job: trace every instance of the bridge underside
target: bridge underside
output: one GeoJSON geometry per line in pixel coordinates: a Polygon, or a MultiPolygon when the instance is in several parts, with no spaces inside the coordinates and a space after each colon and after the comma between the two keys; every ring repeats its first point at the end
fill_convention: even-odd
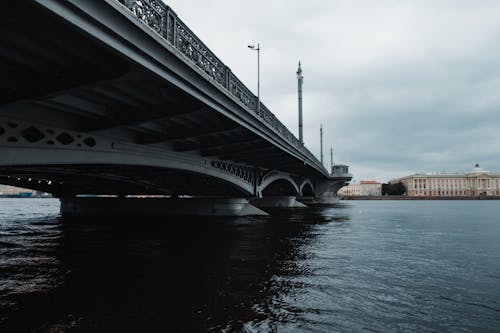
{"type": "Polygon", "coordinates": [[[54,165],[50,166],[21,166],[0,168],[0,183],[7,185],[22,187],[49,193],[59,197],[71,196],[84,194],[93,195],[183,195],[242,197],[252,196],[251,194],[236,186],[217,178],[186,171],[144,166],[92,165],[54,165]]]}

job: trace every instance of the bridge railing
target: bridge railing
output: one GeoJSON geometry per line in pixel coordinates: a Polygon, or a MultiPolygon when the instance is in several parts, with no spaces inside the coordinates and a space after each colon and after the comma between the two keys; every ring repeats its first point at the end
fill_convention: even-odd
{"type": "Polygon", "coordinates": [[[313,161],[317,161],[313,154],[307,149],[303,145],[278,119],[264,104],[260,103],[260,108],[257,107],[257,98],[231,71],[178,17],[172,9],[159,0],[114,0],[120,3],[131,12],[141,21],[158,34],[213,80],[217,84],[221,86],[240,102],[251,112],[263,120],[281,136],[292,145],[307,155],[307,157],[313,161]]]}

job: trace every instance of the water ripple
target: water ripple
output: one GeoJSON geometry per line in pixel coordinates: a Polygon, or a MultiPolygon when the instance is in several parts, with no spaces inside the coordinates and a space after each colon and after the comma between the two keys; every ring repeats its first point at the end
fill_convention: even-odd
{"type": "Polygon", "coordinates": [[[500,242],[499,206],[495,202],[352,202],[331,208],[314,208],[275,212],[269,217],[218,219],[163,218],[151,220],[132,218],[119,221],[100,219],[61,220],[56,200],[11,200],[0,202],[0,331],[69,332],[205,331],[212,332],[497,332],[500,325],[500,242]]]}

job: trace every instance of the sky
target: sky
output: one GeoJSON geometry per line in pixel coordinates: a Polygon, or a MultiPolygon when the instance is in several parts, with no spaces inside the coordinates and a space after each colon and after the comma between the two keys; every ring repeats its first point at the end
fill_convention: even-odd
{"type": "Polygon", "coordinates": [[[500,172],[500,1],[496,0],[257,0],[166,0],[165,2],[256,95],[257,88],[257,53],[247,48],[248,44],[261,43],[261,101],[298,137],[297,85],[296,76],[298,61],[302,62],[304,81],[304,144],[319,158],[320,147],[319,128],[323,124],[324,132],[325,166],[329,168],[329,150],[333,147],[335,163],[349,165],[355,181],[366,180],[385,181],[406,175],[423,172],[461,172],[471,170],[476,162],[488,170],[500,172]]]}

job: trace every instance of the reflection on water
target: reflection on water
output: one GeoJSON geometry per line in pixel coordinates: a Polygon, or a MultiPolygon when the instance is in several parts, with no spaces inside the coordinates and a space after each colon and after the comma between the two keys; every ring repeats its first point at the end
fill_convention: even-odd
{"type": "Polygon", "coordinates": [[[19,217],[3,224],[0,244],[2,253],[1,263],[3,323],[6,328],[43,329],[80,328],[83,332],[90,329],[99,331],[120,330],[135,331],[150,327],[175,330],[241,330],[246,323],[267,320],[273,322],[295,320],[293,314],[275,310],[274,303],[301,284],[279,282],[273,278],[309,274],[310,267],[297,263],[297,258],[307,258],[307,248],[315,237],[315,225],[327,222],[320,210],[277,212],[270,217],[256,218],[213,219],[159,218],[155,220],[132,218],[126,221],[92,220],[61,221],[58,217],[36,219],[19,217]]]}
{"type": "Polygon", "coordinates": [[[335,207],[299,209],[275,212],[269,217],[247,218],[159,218],[146,220],[139,218],[116,221],[99,219],[63,220],[58,216],[56,201],[0,201],[0,331],[101,332],[171,331],[258,332],[336,332],[439,332],[455,330],[493,332],[500,326],[500,248],[498,244],[500,229],[495,223],[498,209],[493,203],[476,203],[484,206],[481,225],[471,226],[466,212],[456,213],[462,202],[446,207],[433,204],[355,202],[335,207]]]}

